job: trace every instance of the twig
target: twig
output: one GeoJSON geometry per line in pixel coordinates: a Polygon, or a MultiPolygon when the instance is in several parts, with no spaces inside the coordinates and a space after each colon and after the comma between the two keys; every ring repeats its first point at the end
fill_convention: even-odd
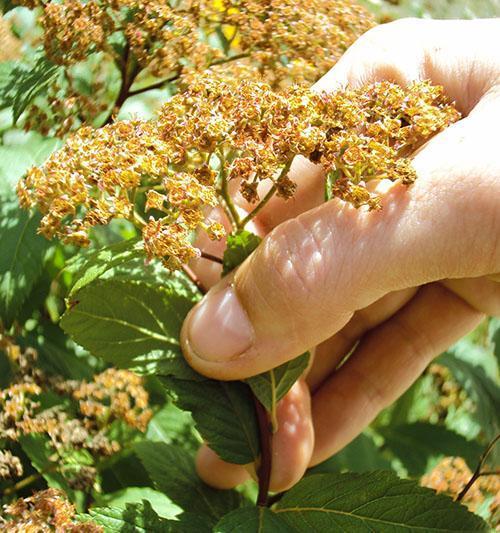
{"type": "Polygon", "coordinates": [[[267,411],[257,398],[253,396],[258,421],[259,431],[259,436],[261,452],[260,464],[258,470],[258,481],[259,489],[256,503],[259,506],[268,506],[268,496],[272,464],[271,440],[272,430],[267,411]]]}
{"type": "Polygon", "coordinates": [[[129,60],[130,52],[130,47],[127,43],[122,63],[120,67],[121,81],[120,89],[116,99],[108,115],[102,125],[103,126],[110,124],[113,120],[113,118],[117,112],[128,98],[130,95],[130,88],[134,82],[140,70],[137,65],[134,65],[129,73],[130,64],[129,60]]]}
{"type": "Polygon", "coordinates": [[[207,292],[207,290],[203,285],[197,276],[194,272],[189,266],[183,264],[182,268],[185,274],[198,289],[204,296],[207,292]]]}
{"type": "Polygon", "coordinates": [[[244,229],[247,223],[255,217],[274,195],[276,191],[277,187],[276,183],[283,177],[287,175],[291,167],[292,159],[290,159],[285,165],[281,171],[279,176],[275,181],[270,189],[264,197],[259,203],[246,217],[241,220],[238,226],[238,229],[244,229]]]}
{"type": "Polygon", "coordinates": [[[498,434],[488,445],[484,452],[482,454],[476,469],[468,482],[463,489],[458,495],[455,500],[459,502],[463,499],[472,486],[479,477],[483,475],[494,475],[496,472],[488,472],[482,473],[481,470],[487,457],[490,453],[495,445],[500,439],[500,434],[498,434]]]}
{"type": "MultiPolygon", "coordinates": [[[[164,85],[178,80],[181,75],[181,71],[177,71],[169,77],[162,80],[149,85],[129,92],[128,96],[134,96],[156,89],[161,89],[164,85]]],[[[227,58],[223,58],[216,60],[209,64],[207,68],[231,62],[240,59],[244,58],[249,57],[249,53],[242,53],[227,58]]]]}
{"type": "Polygon", "coordinates": [[[202,251],[201,250],[201,255],[200,257],[222,265],[223,263],[223,259],[219,257],[209,253],[202,251]]]}

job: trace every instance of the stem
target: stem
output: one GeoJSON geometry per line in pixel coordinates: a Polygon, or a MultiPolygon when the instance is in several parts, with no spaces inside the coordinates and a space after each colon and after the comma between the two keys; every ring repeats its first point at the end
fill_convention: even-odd
{"type": "Polygon", "coordinates": [[[43,477],[43,475],[51,472],[57,470],[59,464],[54,464],[40,472],[34,473],[19,481],[15,484],[11,486],[6,488],[3,492],[3,496],[8,496],[13,494],[37,481],[43,477]]]}
{"type": "Polygon", "coordinates": [[[460,493],[458,495],[455,500],[459,502],[463,499],[472,486],[479,477],[483,475],[493,475],[496,473],[492,472],[482,473],[481,470],[487,457],[492,450],[495,445],[500,439],[500,434],[498,434],[488,445],[484,452],[482,454],[476,469],[473,474],[471,478],[460,493]]]}
{"type": "Polygon", "coordinates": [[[219,257],[203,251],[201,251],[201,257],[210,261],[218,263],[222,265],[223,263],[223,259],[219,257]]]}
{"type": "Polygon", "coordinates": [[[258,471],[258,482],[259,488],[257,502],[258,506],[268,506],[268,496],[272,464],[271,439],[272,430],[267,412],[265,408],[257,398],[253,396],[258,421],[259,431],[259,436],[261,452],[261,459],[258,471]]]}
{"type": "Polygon", "coordinates": [[[130,54],[130,46],[127,44],[125,48],[125,53],[120,67],[121,79],[121,84],[119,92],[115,101],[109,113],[101,127],[109,124],[113,122],[113,118],[117,112],[130,95],[130,88],[135,80],[140,70],[138,66],[134,64],[129,73],[130,64],[129,60],[130,54]]]}
{"type": "Polygon", "coordinates": [[[207,293],[207,290],[203,285],[196,274],[194,272],[188,265],[183,265],[182,268],[187,277],[190,279],[193,284],[197,286],[197,287],[203,296],[207,293]]]}
{"type": "MultiPolygon", "coordinates": [[[[161,89],[164,85],[175,81],[179,79],[181,75],[181,71],[177,71],[167,78],[163,80],[154,83],[148,86],[137,89],[128,93],[128,96],[135,96],[151,90],[157,89],[161,89]]],[[[217,60],[214,61],[208,65],[207,69],[215,66],[235,61],[242,58],[249,57],[249,53],[242,53],[230,57],[217,60]]]]}
{"type": "Polygon", "coordinates": [[[227,209],[227,213],[231,221],[233,226],[237,229],[241,229],[241,221],[228,189],[228,183],[226,170],[224,166],[225,162],[224,153],[219,154],[220,165],[221,183],[221,187],[220,194],[226,205],[227,209]]]}
{"type": "Polygon", "coordinates": [[[239,229],[244,229],[247,223],[249,223],[261,210],[274,195],[276,189],[276,185],[274,182],[269,191],[254,209],[241,221],[239,225],[239,229]]]}
{"type": "Polygon", "coordinates": [[[279,176],[270,189],[264,197],[254,209],[242,220],[238,226],[238,229],[244,229],[247,223],[255,217],[274,195],[277,187],[276,183],[289,172],[292,161],[291,158],[285,165],[281,171],[279,176]]]}

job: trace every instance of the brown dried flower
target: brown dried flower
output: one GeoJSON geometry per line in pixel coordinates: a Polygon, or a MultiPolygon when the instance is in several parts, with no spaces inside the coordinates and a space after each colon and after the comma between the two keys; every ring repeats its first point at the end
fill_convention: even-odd
{"type": "MultiPolygon", "coordinates": [[[[421,485],[433,489],[439,493],[445,493],[455,498],[458,496],[472,477],[472,472],[462,457],[446,457],[439,462],[432,471],[421,478],[421,485]]],[[[473,513],[482,504],[488,495],[497,495],[500,491],[500,478],[493,475],[491,476],[479,477],[476,481],[464,496],[463,502],[473,513]]]]}
{"type": "Polygon", "coordinates": [[[43,533],[47,532],[66,533],[102,533],[104,529],[92,522],[78,522],[75,518],[76,511],[74,505],[64,498],[64,493],[58,489],[51,488],[34,493],[31,497],[21,499],[3,507],[7,519],[0,519],[0,525],[7,531],[14,533],[43,533]]]}
{"type": "Polygon", "coordinates": [[[0,451],[0,479],[9,479],[22,476],[23,472],[23,468],[20,459],[12,454],[8,449],[4,451],[0,451]]]}
{"type": "Polygon", "coordinates": [[[144,247],[147,255],[161,258],[168,268],[178,268],[200,253],[191,245],[191,233],[198,228],[205,229],[213,239],[223,236],[222,228],[204,220],[206,208],[217,205],[230,179],[239,183],[242,195],[250,202],[260,201],[256,185],[266,179],[279,196],[290,199],[296,187],[287,174],[294,156],[302,155],[322,164],[327,174],[331,195],[359,207],[379,208],[379,198],[364,187],[369,180],[388,179],[410,185],[415,178],[408,155],[423,142],[458,118],[458,112],[446,102],[442,89],[425,82],[413,83],[407,89],[385,81],[355,90],[348,89],[329,94],[318,94],[298,86],[277,93],[264,83],[200,77],[186,91],[175,96],[163,106],[157,119],[148,122],[125,121],[97,130],[83,128],[41,167],[31,169],[18,186],[19,199],[24,207],[37,206],[43,215],[39,231],[48,238],[55,236],[73,244],[88,245],[88,231],[91,226],[109,223],[112,218],[127,218],[143,228],[144,247]],[[141,190],[147,193],[146,210],[155,212],[145,223],[133,200],[141,190]]]}

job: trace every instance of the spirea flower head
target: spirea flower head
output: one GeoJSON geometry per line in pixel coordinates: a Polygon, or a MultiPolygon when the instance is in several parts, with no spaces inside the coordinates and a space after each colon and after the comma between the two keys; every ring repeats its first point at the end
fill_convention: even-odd
{"type": "Polygon", "coordinates": [[[0,524],[4,530],[13,533],[23,533],[30,532],[42,533],[51,531],[73,533],[103,533],[103,528],[90,521],[83,523],[76,520],[76,508],[65,497],[63,491],[52,488],[46,490],[35,492],[32,496],[20,499],[3,507],[5,518],[0,518],[0,524]]]}
{"type": "MultiPolygon", "coordinates": [[[[314,82],[331,68],[348,47],[363,33],[375,23],[370,14],[356,2],[349,0],[332,1],[326,0],[303,0],[299,2],[292,0],[223,0],[219,9],[208,17],[209,20],[220,20],[229,33],[237,52],[248,52],[249,57],[231,65],[226,71],[236,72],[239,77],[254,77],[260,75],[262,79],[276,88],[291,83],[314,82]]],[[[214,9],[219,3],[209,1],[204,4],[207,12],[214,9]]]]}
{"type": "Polygon", "coordinates": [[[287,174],[293,158],[302,155],[322,164],[328,177],[329,193],[358,207],[378,208],[378,198],[366,188],[367,181],[385,179],[411,184],[415,178],[408,155],[423,142],[458,118],[456,110],[446,102],[441,89],[423,81],[404,88],[385,81],[355,90],[348,89],[329,94],[319,94],[300,86],[277,92],[263,82],[227,80],[204,76],[166,103],[155,120],[122,122],[96,130],[83,128],[41,167],[31,169],[18,186],[19,199],[24,207],[37,206],[43,215],[39,231],[47,237],[57,236],[66,242],[87,245],[90,226],[106,224],[113,218],[127,218],[142,227],[145,251],[151,257],[159,257],[170,268],[178,268],[199,253],[191,244],[192,231],[202,228],[214,239],[223,236],[223,227],[205,218],[206,208],[217,205],[229,181],[238,182],[242,196],[251,203],[259,202],[258,183],[265,180],[271,183],[271,191],[286,199],[294,195],[295,185],[287,174]],[[137,193],[145,193],[145,212],[138,213],[137,193]]]}

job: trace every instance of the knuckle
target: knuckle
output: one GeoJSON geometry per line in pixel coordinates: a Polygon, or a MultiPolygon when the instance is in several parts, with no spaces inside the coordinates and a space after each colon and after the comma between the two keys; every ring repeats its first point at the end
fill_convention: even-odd
{"type": "Polygon", "coordinates": [[[270,236],[269,243],[269,257],[272,268],[276,275],[278,285],[284,294],[287,294],[296,301],[299,299],[303,301],[312,297],[316,297],[321,293],[320,289],[324,284],[324,268],[326,260],[324,250],[321,244],[308,228],[303,225],[297,218],[277,227],[270,236]]]}

